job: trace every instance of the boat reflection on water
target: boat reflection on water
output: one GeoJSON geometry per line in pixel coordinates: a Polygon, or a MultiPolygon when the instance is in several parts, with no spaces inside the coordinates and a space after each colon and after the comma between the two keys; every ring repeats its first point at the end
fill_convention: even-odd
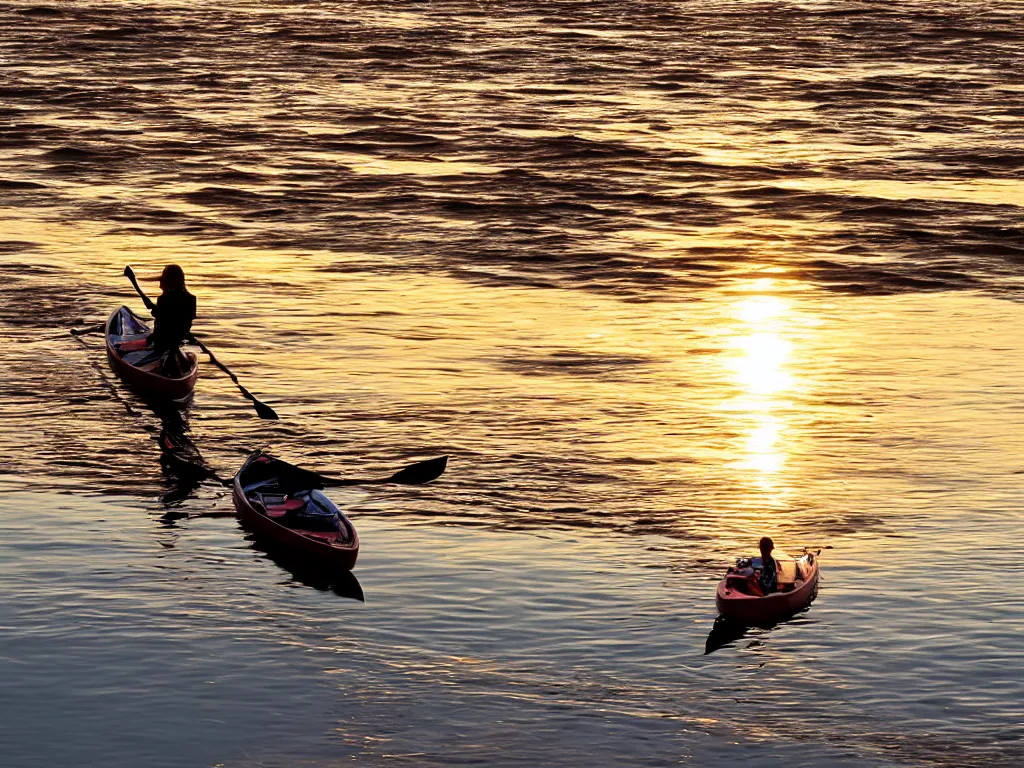
{"type": "Polygon", "coordinates": [[[246,537],[252,549],[264,554],[267,558],[284,570],[289,572],[296,582],[321,591],[330,591],[341,597],[365,602],[362,587],[352,571],[329,566],[310,559],[307,555],[283,548],[250,532],[246,537]]]}
{"type": "Polygon", "coordinates": [[[160,448],[160,461],[162,472],[171,488],[161,497],[162,504],[168,508],[168,515],[174,516],[173,508],[183,501],[191,497],[204,481],[215,478],[215,473],[206,466],[202,455],[187,434],[187,427],[183,421],[171,422],[165,419],[158,440],[160,448]]]}
{"type": "MultiPolygon", "coordinates": [[[[179,409],[165,408],[156,412],[160,418],[162,427],[157,440],[160,452],[160,462],[164,476],[172,487],[160,498],[165,507],[173,508],[183,500],[191,497],[204,481],[211,480],[223,486],[226,482],[212,469],[206,463],[199,449],[190,438],[188,424],[184,414],[179,409]]],[[[173,510],[169,509],[168,513],[173,519],[173,510]]]]}
{"type": "Polygon", "coordinates": [[[799,625],[815,623],[813,619],[809,619],[805,615],[807,607],[784,619],[772,623],[758,624],[751,624],[721,616],[717,617],[706,639],[705,646],[705,656],[719,649],[740,640],[750,632],[760,635],[768,633],[787,625],[799,625]]]}

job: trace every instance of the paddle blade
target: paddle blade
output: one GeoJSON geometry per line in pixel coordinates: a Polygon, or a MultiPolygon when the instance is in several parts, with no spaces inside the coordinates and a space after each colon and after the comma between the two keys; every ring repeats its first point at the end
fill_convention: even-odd
{"type": "Polygon", "coordinates": [[[257,400],[253,399],[254,407],[260,418],[267,420],[279,420],[278,414],[269,406],[257,400]]]}
{"type": "Polygon", "coordinates": [[[134,281],[135,277],[134,273],[130,265],[126,265],[123,272],[124,276],[134,281]]]}
{"type": "Polygon", "coordinates": [[[415,485],[427,483],[439,477],[446,469],[448,457],[444,456],[438,458],[427,460],[413,464],[399,471],[390,477],[386,482],[411,485],[415,485]]]}

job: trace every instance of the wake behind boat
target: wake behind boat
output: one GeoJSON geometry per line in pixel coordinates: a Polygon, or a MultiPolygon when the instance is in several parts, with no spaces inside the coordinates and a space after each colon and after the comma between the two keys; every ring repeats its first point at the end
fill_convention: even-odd
{"type": "Polygon", "coordinates": [[[359,549],[359,539],[353,524],[320,490],[323,486],[316,475],[260,451],[255,451],[250,455],[233,480],[233,500],[243,524],[287,550],[335,568],[350,570],[355,564],[359,549]]]}
{"type": "Polygon", "coordinates": [[[107,356],[111,368],[125,383],[143,397],[150,400],[169,401],[179,405],[185,404],[192,394],[199,374],[197,355],[190,352],[182,352],[187,364],[180,376],[165,376],[159,370],[160,360],[146,341],[151,331],[150,327],[126,306],[121,306],[110,315],[106,324],[105,333],[107,356]]]}

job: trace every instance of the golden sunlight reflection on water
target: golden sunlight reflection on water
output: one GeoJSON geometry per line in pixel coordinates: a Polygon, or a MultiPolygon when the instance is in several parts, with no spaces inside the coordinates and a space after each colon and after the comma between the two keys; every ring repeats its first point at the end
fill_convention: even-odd
{"type": "Polygon", "coordinates": [[[733,351],[724,357],[723,363],[730,371],[738,392],[724,402],[722,407],[738,421],[744,437],[734,466],[754,471],[750,480],[768,493],[776,492],[779,482],[778,473],[782,470],[786,460],[785,434],[790,426],[780,412],[787,404],[783,397],[793,388],[793,376],[788,366],[792,353],[792,342],[788,340],[790,301],[768,293],[774,286],[774,280],[760,279],[749,287],[757,293],[737,299],[732,306],[732,317],[740,323],[730,345],[733,351]]]}

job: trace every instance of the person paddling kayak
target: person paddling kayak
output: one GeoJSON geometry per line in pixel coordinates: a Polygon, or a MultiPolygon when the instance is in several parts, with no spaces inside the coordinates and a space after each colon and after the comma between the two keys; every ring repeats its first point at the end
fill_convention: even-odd
{"type": "Polygon", "coordinates": [[[763,595],[768,595],[778,590],[778,567],[777,563],[771,554],[774,548],[773,540],[769,537],[765,536],[760,539],[759,546],[761,557],[761,568],[758,574],[758,584],[761,589],[763,595]]]}
{"type": "Polygon", "coordinates": [[[165,266],[160,279],[161,295],[150,309],[155,321],[154,329],[147,339],[149,345],[153,347],[154,353],[161,358],[161,368],[164,375],[177,375],[188,366],[188,361],[184,359],[179,348],[188,337],[196,314],[197,305],[195,296],[186,290],[184,273],[181,267],[175,264],[165,266]]]}
{"type": "Polygon", "coordinates": [[[774,541],[766,536],[761,538],[759,542],[760,558],[744,558],[739,560],[736,567],[730,567],[727,577],[728,586],[745,594],[761,597],[775,593],[779,591],[778,580],[778,562],[770,555],[774,548],[774,541]]]}

